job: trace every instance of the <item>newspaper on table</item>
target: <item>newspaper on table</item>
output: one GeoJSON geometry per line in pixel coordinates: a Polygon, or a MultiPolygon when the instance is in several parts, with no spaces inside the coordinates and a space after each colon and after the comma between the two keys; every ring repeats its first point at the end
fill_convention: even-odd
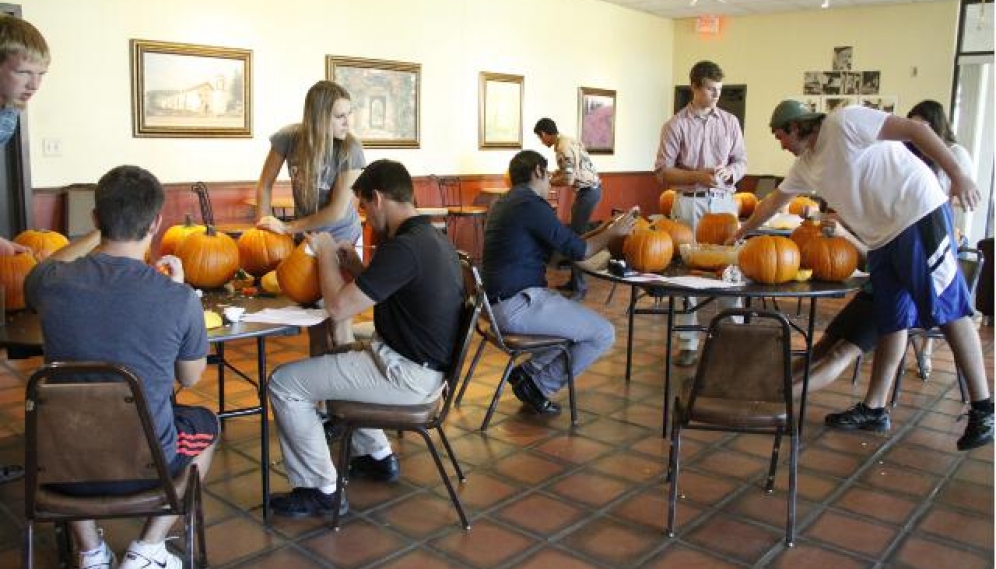
{"type": "Polygon", "coordinates": [[[328,314],[324,309],[312,308],[305,308],[298,306],[289,306],[280,308],[268,308],[252,313],[247,313],[242,316],[242,322],[252,322],[299,326],[304,327],[319,324],[328,318],[328,314]]]}
{"type": "Polygon", "coordinates": [[[741,286],[745,283],[739,282],[728,282],[720,279],[697,276],[692,275],[668,277],[656,274],[648,273],[641,273],[626,277],[627,282],[643,283],[652,284],[656,283],[679,286],[687,288],[698,289],[709,289],[732,288],[741,286]]]}

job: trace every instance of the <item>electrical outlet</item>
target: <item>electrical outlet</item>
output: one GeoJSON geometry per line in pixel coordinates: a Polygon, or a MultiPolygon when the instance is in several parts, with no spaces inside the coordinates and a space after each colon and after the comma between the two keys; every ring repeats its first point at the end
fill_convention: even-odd
{"type": "Polygon", "coordinates": [[[42,144],[43,155],[47,157],[57,157],[61,156],[61,139],[43,139],[42,144]]]}

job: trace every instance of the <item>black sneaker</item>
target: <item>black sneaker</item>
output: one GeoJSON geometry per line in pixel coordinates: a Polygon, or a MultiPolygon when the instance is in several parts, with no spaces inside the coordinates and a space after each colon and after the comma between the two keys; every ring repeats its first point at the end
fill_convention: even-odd
{"type": "Polygon", "coordinates": [[[874,410],[866,406],[863,402],[859,402],[853,407],[843,412],[828,414],[825,418],[825,424],[830,427],[845,430],[866,430],[880,433],[889,431],[891,427],[889,414],[884,409],[874,410]]]}
{"type": "Polygon", "coordinates": [[[364,455],[355,457],[350,460],[349,471],[351,477],[364,478],[377,481],[388,482],[394,482],[398,480],[400,475],[400,470],[399,461],[394,453],[380,460],[373,459],[370,455],[364,455]]]}
{"type": "MultiPolygon", "coordinates": [[[[275,514],[284,517],[295,518],[331,516],[335,505],[335,494],[325,494],[316,488],[295,488],[289,493],[271,495],[270,502],[270,507],[275,514]]],[[[344,496],[339,511],[340,516],[346,515],[349,508],[348,502],[344,496]]]]}
{"type": "Polygon", "coordinates": [[[994,435],[994,419],[993,410],[986,411],[970,409],[967,415],[968,419],[968,423],[963,435],[958,439],[957,444],[958,450],[968,450],[983,446],[992,442],[994,435]]]}
{"type": "Polygon", "coordinates": [[[546,398],[528,375],[523,373],[520,377],[512,386],[514,395],[534,412],[540,415],[557,415],[561,413],[561,409],[560,405],[546,398]]]}

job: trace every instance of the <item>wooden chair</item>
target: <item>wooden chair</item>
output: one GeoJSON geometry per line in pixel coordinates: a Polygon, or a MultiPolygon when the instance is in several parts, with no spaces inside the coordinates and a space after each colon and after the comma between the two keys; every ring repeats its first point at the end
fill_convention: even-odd
{"type": "Polygon", "coordinates": [[[790,546],[794,545],[797,483],[798,433],[793,406],[791,360],[791,329],[788,320],[779,313],[744,309],[730,309],[719,313],[710,323],[697,372],[683,391],[674,401],[668,473],[670,488],[667,517],[667,534],[673,538],[678,494],[681,436],[684,429],[691,429],[772,434],[775,438],[764,491],[772,493],[782,435],[790,436],[789,489],[785,541],[790,546]],[[736,323],[732,318],[740,316],[745,320],[743,324],[736,323]]]}
{"type": "Polygon", "coordinates": [[[460,482],[465,482],[466,478],[444,433],[443,426],[454,398],[481,304],[480,299],[469,272],[471,266],[468,259],[460,259],[464,276],[464,300],[461,313],[460,327],[453,353],[452,368],[446,373],[442,394],[434,401],[416,405],[398,405],[378,404],[355,401],[330,401],[329,411],[333,422],[343,428],[340,451],[337,486],[340,490],[337,494],[332,523],[333,529],[339,530],[339,507],[347,488],[352,434],[358,428],[369,428],[416,432],[421,435],[434,461],[464,528],[469,531],[470,525],[460,501],[447,474],[439,454],[428,431],[435,429],[452,463],[460,482]]]}
{"type": "Polygon", "coordinates": [[[57,523],[61,558],[68,560],[71,546],[66,536],[66,522],[93,519],[177,515],[184,519],[186,548],[184,559],[187,567],[207,566],[200,479],[196,465],[192,465],[174,478],[170,475],[139,378],[123,366],[102,362],[62,362],[47,364],[32,375],[27,384],[25,428],[26,441],[24,567],[33,568],[34,523],[39,522],[57,523]],[[119,483],[124,481],[138,481],[148,484],[148,490],[126,495],[75,496],[58,491],[61,485],[77,483],[119,483]],[[195,534],[198,547],[196,560],[194,550],[195,534]]]}
{"type": "Polygon", "coordinates": [[[195,182],[190,190],[198,196],[202,219],[202,224],[207,225],[214,226],[217,231],[236,237],[240,236],[244,232],[255,227],[255,223],[225,223],[219,224],[215,223],[214,217],[207,186],[202,182],[195,182]]]}
{"type": "Polygon", "coordinates": [[[565,368],[567,373],[572,426],[578,425],[576,402],[576,396],[570,351],[571,339],[551,336],[504,333],[494,323],[493,311],[484,289],[480,275],[476,267],[471,267],[473,277],[482,305],[481,316],[478,320],[476,330],[481,339],[456,400],[458,406],[461,402],[485,347],[489,343],[509,356],[508,360],[480,428],[483,433],[487,430],[511,371],[523,355],[528,357],[536,353],[551,350],[558,350],[565,359],[565,368]]]}
{"type": "Polygon", "coordinates": [[[485,206],[473,205],[464,205],[461,179],[456,176],[442,176],[430,175],[431,180],[436,184],[440,197],[441,205],[447,209],[446,219],[447,233],[455,241],[459,233],[458,224],[463,220],[468,220],[471,224],[473,245],[470,250],[473,258],[479,261],[481,253],[485,220],[489,209],[485,206]],[[452,224],[453,229],[449,229],[452,224]]]}

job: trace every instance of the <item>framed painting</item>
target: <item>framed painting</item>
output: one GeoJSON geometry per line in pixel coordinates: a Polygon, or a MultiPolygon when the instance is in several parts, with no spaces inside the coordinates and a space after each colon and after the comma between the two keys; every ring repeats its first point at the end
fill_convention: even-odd
{"type": "Polygon", "coordinates": [[[481,72],[479,78],[479,149],[509,148],[518,149],[522,148],[522,107],[524,76],[481,72]]]}
{"type": "Polygon", "coordinates": [[[326,56],[326,78],[339,84],[349,92],[352,100],[352,112],[351,129],[365,147],[378,148],[420,148],[420,82],[421,64],[414,63],[332,56],[326,56]]]}
{"type": "Polygon", "coordinates": [[[616,112],[616,91],[603,89],[579,87],[579,119],[580,139],[590,154],[614,154],[614,136],[616,112]]]}
{"type": "Polygon", "coordinates": [[[133,39],[131,45],[133,137],[231,137],[248,138],[252,136],[252,50],[133,39]]]}

